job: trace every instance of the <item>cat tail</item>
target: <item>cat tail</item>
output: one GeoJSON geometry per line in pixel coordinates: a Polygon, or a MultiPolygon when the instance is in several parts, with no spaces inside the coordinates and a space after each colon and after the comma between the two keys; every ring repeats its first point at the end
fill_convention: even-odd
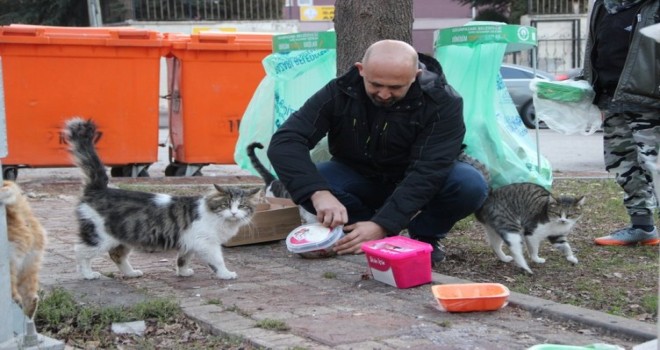
{"type": "Polygon", "coordinates": [[[261,143],[257,142],[253,142],[247,146],[247,155],[250,160],[253,167],[261,176],[265,183],[266,187],[270,186],[272,182],[276,180],[275,176],[264,166],[256,155],[255,148],[263,149],[265,147],[261,143]]]}
{"type": "Polygon", "coordinates": [[[98,134],[96,124],[91,120],[87,120],[77,117],[67,121],[65,125],[64,134],[70,146],[70,151],[73,157],[75,164],[82,170],[85,177],[85,190],[93,189],[98,190],[107,188],[108,182],[108,178],[105,167],[98,155],[95,148],[94,142],[98,134]]]}
{"type": "Polygon", "coordinates": [[[490,184],[491,178],[490,173],[487,168],[486,165],[477,159],[469,155],[465,151],[466,145],[463,145],[461,152],[458,157],[457,160],[461,161],[470,165],[477,169],[483,176],[490,188],[490,184]]]}

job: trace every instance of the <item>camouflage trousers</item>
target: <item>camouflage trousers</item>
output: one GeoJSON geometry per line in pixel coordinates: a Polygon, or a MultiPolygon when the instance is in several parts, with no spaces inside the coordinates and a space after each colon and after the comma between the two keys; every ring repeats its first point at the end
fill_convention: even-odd
{"type": "Polygon", "coordinates": [[[658,201],[655,197],[653,185],[653,174],[657,169],[658,147],[660,143],[660,109],[652,112],[630,112],[612,113],[604,111],[603,131],[604,135],[604,158],[607,171],[615,175],[616,181],[624,191],[623,202],[631,219],[632,224],[647,225],[653,225],[653,212],[657,205],[658,201]]]}

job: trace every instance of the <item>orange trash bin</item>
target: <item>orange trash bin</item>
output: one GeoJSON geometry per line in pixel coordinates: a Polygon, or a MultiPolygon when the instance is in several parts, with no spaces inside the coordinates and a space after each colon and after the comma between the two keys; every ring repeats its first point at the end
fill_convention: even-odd
{"type": "Polygon", "coordinates": [[[235,33],[203,32],[191,35],[177,34],[168,34],[172,47],[170,56],[167,60],[168,70],[170,163],[165,170],[165,176],[180,176],[201,175],[201,167],[210,164],[234,164],[234,148],[237,141],[240,121],[257,87],[265,76],[262,60],[272,52],[272,34],[256,33],[235,33]]]}
{"type": "Polygon", "coordinates": [[[15,178],[19,167],[60,167],[73,165],[61,132],[65,120],[77,116],[96,120],[101,134],[97,146],[100,156],[105,164],[112,167],[111,174],[115,176],[148,176],[147,167],[158,159],[159,76],[160,60],[169,50],[169,42],[159,32],[132,28],[96,28],[11,25],[0,27],[0,53],[2,63],[7,131],[8,155],[3,161],[3,175],[7,178],[15,178]]]}

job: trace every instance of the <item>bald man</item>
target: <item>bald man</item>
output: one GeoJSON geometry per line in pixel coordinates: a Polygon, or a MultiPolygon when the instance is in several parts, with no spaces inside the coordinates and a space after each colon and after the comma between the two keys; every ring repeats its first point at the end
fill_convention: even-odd
{"type": "Polygon", "coordinates": [[[308,99],[302,107],[291,115],[272,137],[268,150],[268,156],[276,172],[296,203],[315,214],[319,222],[328,227],[343,226],[346,235],[336,243],[334,250],[339,254],[361,253],[361,245],[365,242],[399,234],[406,228],[410,237],[433,245],[431,257],[434,266],[445,259],[445,248],[439,241],[444,238],[456,222],[474,212],[487,197],[487,185],[482,175],[470,165],[457,161],[465,133],[462,98],[447,83],[439,63],[431,57],[417,53],[413,47],[403,41],[383,40],[372,44],[366,51],[362,60],[345,74],[331,81],[308,99]],[[331,161],[314,164],[308,152],[327,134],[331,161]]]}

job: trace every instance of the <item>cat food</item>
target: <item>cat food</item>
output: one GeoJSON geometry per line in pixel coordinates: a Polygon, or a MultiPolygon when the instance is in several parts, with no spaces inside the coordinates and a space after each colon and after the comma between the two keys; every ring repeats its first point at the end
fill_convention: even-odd
{"type": "Polygon", "coordinates": [[[286,242],[288,250],[305,258],[321,258],[334,256],[336,254],[331,247],[344,235],[343,226],[338,226],[332,229],[317,223],[315,224],[302,225],[291,231],[287,237],[286,242]]]}
{"type": "Polygon", "coordinates": [[[465,284],[452,284],[436,285],[432,286],[432,292],[438,303],[439,307],[442,311],[455,312],[495,311],[505,306],[510,293],[507,287],[498,283],[467,283],[465,284]]]}
{"type": "Polygon", "coordinates": [[[378,240],[366,242],[362,245],[362,249],[365,253],[371,275],[374,279],[398,288],[408,288],[432,282],[431,281],[431,261],[430,254],[433,247],[429,244],[421,242],[402,236],[396,236],[378,240]]]}

